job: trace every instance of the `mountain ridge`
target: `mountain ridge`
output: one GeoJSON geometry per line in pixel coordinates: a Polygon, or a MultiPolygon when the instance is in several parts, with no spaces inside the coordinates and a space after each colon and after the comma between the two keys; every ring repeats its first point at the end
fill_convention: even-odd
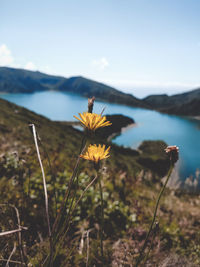
{"type": "Polygon", "coordinates": [[[52,90],[77,94],[87,98],[94,96],[99,100],[107,102],[122,104],[130,106],[156,110],[160,112],[171,114],[189,116],[200,116],[200,88],[195,89],[187,92],[170,96],[166,94],[154,95],[150,95],[142,99],[137,98],[131,94],[125,93],[105,84],[80,76],[76,76],[67,78],[60,76],[46,74],[39,71],[33,71],[22,69],[18,69],[6,67],[0,67],[0,92],[13,93],[29,93],[52,90]]]}
{"type": "Polygon", "coordinates": [[[48,75],[41,72],[35,71],[29,71],[22,69],[17,69],[5,67],[0,67],[0,92],[17,93],[30,93],[37,92],[41,91],[54,90],[62,92],[68,92],[78,94],[85,97],[90,97],[94,96],[100,100],[133,106],[140,107],[148,108],[148,105],[130,94],[124,93],[112,87],[99,82],[94,81],[80,76],[67,78],[59,76],[48,75]]]}
{"type": "Polygon", "coordinates": [[[176,94],[171,96],[165,95],[167,94],[159,95],[151,95],[144,98],[142,100],[154,109],[165,113],[179,115],[192,116],[196,116],[200,115],[200,88],[196,88],[196,89],[186,92],[180,94],[176,94]]]}

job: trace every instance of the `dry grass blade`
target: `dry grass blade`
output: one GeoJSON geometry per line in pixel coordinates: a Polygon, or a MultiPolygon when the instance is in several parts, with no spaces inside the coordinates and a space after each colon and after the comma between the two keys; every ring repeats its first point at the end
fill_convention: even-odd
{"type": "MultiPolygon", "coordinates": [[[[47,188],[45,175],[43,166],[41,158],[38,144],[37,140],[37,136],[35,126],[34,124],[31,124],[28,126],[32,127],[32,131],[34,139],[36,149],[39,162],[42,174],[43,180],[43,184],[45,199],[45,204],[46,216],[48,228],[48,232],[50,245],[50,254],[52,257],[52,244],[51,231],[49,215],[48,199],[47,188]]],[[[50,266],[52,266],[52,263],[50,263],[50,266]]]]}
{"type": "Polygon", "coordinates": [[[88,267],[89,255],[89,248],[90,250],[89,241],[89,233],[94,229],[89,229],[88,231],[87,229],[86,235],[87,245],[87,249],[86,262],[86,267],[88,267]]]}
{"type": "Polygon", "coordinates": [[[12,251],[8,259],[5,267],[9,267],[9,263],[11,259],[11,258],[15,252],[16,250],[16,242],[14,242],[14,246],[12,251]]]}
{"type": "Polygon", "coordinates": [[[21,229],[17,229],[3,232],[0,233],[0,237],[3,236],[8,235],[19,232],[23,230],[27,230],[29,228],[23,227],[19,228],[21,229]]]}
{"type": "Polygon", "coordinates": [[[106,108],[106,105],[102,110],[100,114],[103,115],[104,112],[106,108]]]}
{"type": "MultiPolygon", "coordinates": [[[[18,239],[20,251],[21,263],[22,264],[26,261],[24,261],[25,259],[23,250],[22,237],[21,230],[19,233],[18,231],[18,239]]],[[[21,227],[20,222],[19,212],[17,208],[15,206],[11,205],[15,210],[18,224],[20,230],[21,227]]]]}
{"type": "Polygon", "coordinates": [[[48,199],[47,188],[46,184],[46,180],[43,166],[41,158],[39,149],[37,140],[37,136],[35,126],[34,124],[30,124],[30,125],[32,128],[33,135],[36,149],[39,162],[42,174],[43,179],[43,183],[45,198],[46,217],[48,226],[48,231],[50,237],[51,235],[50,223],[49,216],[48,199]]]}
{"type": "MultiPolygon", "coordinates": [[[[21,262],[12,260],[9,260],[9,262],[12,263],[19,264],[17,265],[21,264],[21,262]]],[[[0,261],[7,262],[8,260],[9,259],[0,259],[0,261]]],[[[26,266],[26,264],[24,262],[22,265],[26,266]]]]}
{"type": "Polygon", "coordinates": [[[1,204],[0,206],[8,206],[14,209],[16,213],[17,221],[18,226],[20,231],[18,233],[18,240],[20,252],[21,262],[21,264],[24,264],[24,260],[25,258],[23,250],[22,238],[21,231],[21,226],[19,212],[17,208],[13,205],[9,204],[1,204]]]}

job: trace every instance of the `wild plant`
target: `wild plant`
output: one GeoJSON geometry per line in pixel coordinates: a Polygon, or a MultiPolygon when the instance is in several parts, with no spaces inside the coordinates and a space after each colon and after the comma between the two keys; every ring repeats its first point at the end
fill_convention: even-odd
{"type": "Polygon", "coordinates": [[[103,259],[103,198],[101,182],[98,177],[98,173],[100,168],[100,161],[109,157],[109,153],[110,147],[106,149],[104,144],[103,146],[94,144],[95,145],[90,144],[86,151],[87,143],[89,142],[89,138],[92,132],[94,134],[95,130],[99,128],[104,127],[111,125],[110,121],[106,121],[106,117],[98,114],[92,113],[93,110],[94,98],[88,100],[88,112],[84,112],[83,114],[79,114],[80,118],[73,116],[78,119],[85,128],[84,135],[81,143],[80,152],[77,158],[74,169],[58,213],[56,217],[53,225],[51,230],[50,222],[47,191],[46,180],[43,166],[40,155],[37,139],[37,135],[36,130],[34,125],[32,124],[33,135],[36,149],[41,170],[43,179],[43,184],[45,199],[46,221],[47,219],[49,242],[49,253],[43,262],[41,266],[52,266],[56,258],[57,254],[65,239],[70,228],[70,224],[72,219],[73,214],[82,198],[89,188],[98,178],[99,180],[99,187],[101,199],[101,211],[100,234],[100,239],[101,255],[103,259]],[[92,180],[86,187],[78,199],[77,199],[78,171],[80,160],[82,158],[94,162],[94,168],[96,171],[96,176],[92,180]],[[76,186],[76,190],[71,190],[76,186]],[[71,194],[73,196],[70,198],[71,194]]]}
{"type": "Polygon", "coordinates": [[[151,249],[151,244],[146,256],[143,257],[144,252],[148,242],[154,226],[155,226],[156,228],[157,224],[155,224],[156,217],[160,200],[163,194],[168,182],[175,164],[177,162],[179,155],[179,148],[176,146],[168,146],[165,150],[166,152],[169,156],[170,162],[170,166],[167,177],[159,194],[156,203],[154,213],[149,229],[147,234],[143,245],[138,257],[136,261],[136,265],[135,266],[137,267],[141,264],[139,263],[145,264],[151,249]]]}
{"type": "MultiPolygon", "coordinates": [[[[109,202],[109,193],[105,192],[103,183],[104,173],[102,169],[102,160],[107,159],[110,155],[110,146],[95,143],[95,131],[100,128],[110,126],[111,124],[102,113],[98,114],[93,113],[94,98],[88,100],[88,112],[79,113],[79,117],[74,116],[81,123],[84,128],[83,135],[74,166],[72,173],[67,185],[63,189],[62,194],[58,195],[59,198],[54,218],[52,208],[48,191],[48,177],[45,173],[45,170],[40,152],[40,147],[41,141],[38,135],[34,124],[30,125],[32,132],[38,159],[41,171],[44,196],[44,200],[46,223],[46,231],[48,236],[48,240],[45,244],[46,247],[37,261],[40,266],[67,266],[74,254],[78,254],[82,255],[85,248],[86,256],[84,265],[89,266],[90,262],[90,253],[92,246],[97,247],[97,251],[100,260],[99,261],[100,266],[107,266],[104,260],[106,252],[105,226],[108,215],[108,210],[118,209],[119,214],[121,210],[130,215],[129,222],[131,224],[135,222],[135,214],[129,214],[127,210],[129,207],[117,201],[109,202]],[[94,191],[98,198],[96,202],[100,203],[100,209],[97,227],[88,229],[88,225],[84,226],[84,222],[81,222],[83,226],[79,233],[73,226],[74,221],[81,204],[84,205],[85,198],[91,193],[91,196],[94,191]],[[82,181],[82,175],[80,167],[82,159],[90,162],[95,175],[82,181]],[[80,244],[77,249],[77,242],[74,246],[71,233],[80,244]],[[61,260],[58,260],[60,253],[65,246],[65,249],[68,245],[67,252],[62,252],[61,260]],[[84,240],[86,240],[86,245],[84,249],[84,240]],[[107,206],[106,212],[104,213],[106,204],[107,206]],[[98,185],[98,194],[96,191],[98,185]]],[[[157,226],[156,219],[160,201],[171,175],[175,163],[178,159],[178,148],[174,146],[166,148],[166,152],[169,156],[170,162],[170,166],[167,177],[157,199],[153,217],[147,234],[142,247],[137,258],[130,266],[144,266],[147,260],[152,247],[152,244],[156,234],[155,230],[157,226]],[[150,236],[152,241],[149,242],[150,236]]],[[[18,234],[19,253],[21,261],[15,261],[16,264],[20,264],[25,267],[31,257],[26,257],[23,246],[23,242],[21,232],[28,230],[27,227],[21,226],[19,212],[14,205],[11,209],[15,210],[18,228],[0,233],[0,237],[3,236],[18,234]]],[[[12,262],[12,258],[16,251],[18,243],[14,241],[14,246],[6,262],[7,265],[12,262]]],[[[52,165],[49,158],[48,159],[49,165],[52,165]]],[[[54,195],[56,195],[56,188],[54,188],[54,195]]],[[[54,205],[58,201],[56,196],[54,205]]]]}

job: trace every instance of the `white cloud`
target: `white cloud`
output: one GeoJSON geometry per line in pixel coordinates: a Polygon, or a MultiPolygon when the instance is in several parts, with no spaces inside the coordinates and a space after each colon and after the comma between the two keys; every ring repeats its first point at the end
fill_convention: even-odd
{"type": "Polygon", "coordinates": [[[5,44],[2,44],[0,47],[0,66],[10,66],[14,63],[14,59],[11,53],[11,52],[5,44]]]}
{"type": "Polygon", "coordinates": [[[94,60],[92,61],[92,65],[102,70],[109,66],[109,64],[108,60],[104,57],[101,58],[97,60],[94,60]]]}
{"type": "Polygon", "coordinates": [[[28,70],[36,70],[36,67],[34,63],[32,62],[28,62],[25,66],[24,68],[28,70]]]}
{"type": "Polygon", "coordinates": [[[28,62],[24,65],[16,63],[15,59],[12,55],[12,53],[10,49],[8,48],[6,44],[2,44],[1,46],[0,44],[0,66],[7,66],[17,68],[24,68],[30,70],[36,70],[36,67],[34,63],[30,61],[31,62],[28,62]]]}

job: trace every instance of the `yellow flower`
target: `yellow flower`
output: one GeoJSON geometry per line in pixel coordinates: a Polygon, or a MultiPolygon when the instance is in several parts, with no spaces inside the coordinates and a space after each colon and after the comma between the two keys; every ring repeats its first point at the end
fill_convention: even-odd
{"type": "Polygon", "coordinates": [[[105,150],[105,145],[104,145],[101,147],[100,143],[98,146],[95,143],[94,145],[90,145],[85,153],[85,154],[79,156],[82,158],[93,161],[96,163],[97,163],[101,160],[109,157],[110,146],[106,149],[105,150]]]}
{"type": "Polygon", "coordinates": [[[103,127],[111,125],[110,121],[106,121],[106,116],[101,117],[103,116],[93,113],[83,112],[83,114],[79,113],[80,118],[73,116],[80,121],[85,127],[93,131],[101,127],[103,127]]]}

